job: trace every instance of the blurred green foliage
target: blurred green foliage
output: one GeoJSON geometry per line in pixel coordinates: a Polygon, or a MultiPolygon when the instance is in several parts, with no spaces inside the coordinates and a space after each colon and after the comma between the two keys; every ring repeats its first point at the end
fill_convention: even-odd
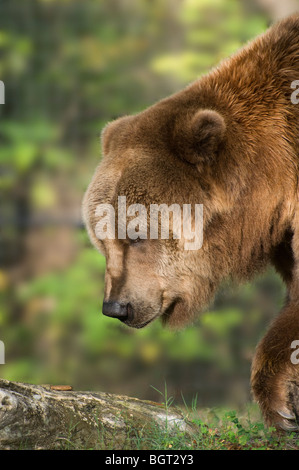
{"type": "Polygon", "coordinates": [[[267,20],[249,1],[227,0],[155,0],[151,1],[105,0],[2,0],[0,7],[1,24],[0,33],[0,77],[6,85],[6,104],[0,107],[0,188],[1,194],[0,245],[0,338],[6,345],[6,365],[0,366],[2,378],[40,383],[71,383],[77,388],[101,389],[148,398],[160,399],[151,386],[162,389],[165,379],[172,394],[190,399],[199,392],[199,403],[208,405],[216,399],[242,401],[249,396],[249,369],[254,348],[269,321],[278,311],[283,301],[284,291],[280,281],[272,271],[255,282],[238,288],[228,284],[220,290],[213,306],[192,325],[179,332],[165,331],[158,322],[141,331],[133,331],[100,315],[103,294],[105,259],[91,247],[86,234],[78,225],[82,195],[100,158],[99,133],[106,122],[120,115],[133,113],[174,92],[206,72],[267,27],[267,20]],[[66,247],[73,247],[72,254],[66,255],[66,247]]]}

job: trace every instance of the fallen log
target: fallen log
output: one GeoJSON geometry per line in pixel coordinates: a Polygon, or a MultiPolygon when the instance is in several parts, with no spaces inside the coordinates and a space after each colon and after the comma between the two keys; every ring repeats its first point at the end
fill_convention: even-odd
{"type": "Polygon", "coordinates": [[[181,431],[185,436],[192,433],[192,425],[188,422],[180,411],[174,408],[166,409],[164,405],[149,401],[145,401],[130,397],[100,392],[68,391],[68,386],[61,390],[53,389],[49,386],[44,386],[13,382],[0,379],[0,449],[110,449],[114,450],[146,448],[147,438],[158,430],[169,435],[175,431],[181,431]]]}

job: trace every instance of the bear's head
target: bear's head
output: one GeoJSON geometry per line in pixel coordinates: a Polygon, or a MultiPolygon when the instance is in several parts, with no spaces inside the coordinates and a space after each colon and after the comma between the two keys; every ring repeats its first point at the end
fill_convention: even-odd
{"type": "Polygon", "coordinates": [[[279,217],[274,213],[283,199],[284,189],[278,185],[275,194],[271,194],[271,184],[275,184],[280,170],[278,163],[271,170],[263,164],[263,155],[255,151],[253,140],[245,137],[249,132],[238,117],[232,119],[229,112],[220,104],[208,107],[201,102],[193,87],[164,100],[136,115],[123,117],[107,125],[102,134],[103,158],[94,175],[83,200],[83,216],[91,241],[106,258],[105,290],[103,313],[120,319],[129,326],[140,328],[157,318],[172,326],[179,326],[191,320],[195,313],[207,305],[222,280],[231,275],[245,278],[265,265],[275,244],[280,243],[287,225],[282,208],[279,217]]]}

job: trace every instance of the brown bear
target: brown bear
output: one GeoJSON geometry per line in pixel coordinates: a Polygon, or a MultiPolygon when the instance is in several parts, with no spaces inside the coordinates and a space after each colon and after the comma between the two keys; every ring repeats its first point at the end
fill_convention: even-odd
{"type": "MultiPolygon", "coordinates": [[[[279,22],[212,71],[183,90],[155,104],[139,114],[119,118],[105,127],[102,134],[103,158],[94,175],[83,200],[83,217],[91,240],[97,249],[105,255],[107,261],[103,313],[119,319],[131,327],[142,328],[158,317],[167,325],[178,327],[189,321],[210,302],[219,284],[228,277],[241,281],[247,280],[271,263],[282,277],[288,289],[286,304],[257,348],[252,367],[252,390],[267,423],[288,430],[298,430],[299,408],[299,367],[291,356],[299,340],[299,216],[298,189],[299,139],[299,106],[297,98],[299,74],[299,13],[279,22]],[[171,208],[187,205],[203,207],[202,242],[197,249],[184,249],[188,233],[176,238],[177,218],[169,211],[170,237],[149,237],[149,221],[139,217],[134,236],[129,236],[126,230],[141,207],[148,211],[163,204],[171,208]],[[97,226],[105,216],[116,226],[106,229],[106,237],[97,235],[97,226]],[[124,222],[122,210],[130,205],[135,208],[124,222]],[[108,216],[110,206],[116,211],[108,216]]],[[[195,226],[195,209],[189,212],[190,232],[195,226]]],[[[161,230],[161,212],[157,220],[161,230]]]]}

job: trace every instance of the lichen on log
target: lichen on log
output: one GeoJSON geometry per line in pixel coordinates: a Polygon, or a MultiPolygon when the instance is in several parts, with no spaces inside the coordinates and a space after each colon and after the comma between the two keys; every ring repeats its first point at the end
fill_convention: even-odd
{"type": "Polygon", "coordinates": [[[0,449],[110,449],[117,450],[142,448],[141,442],[146,442],[147,437],[157,430],[170,434],[175,431],[179,431],[187,435],[192,433],[192,425],[188,422],[180,411],[174,408],[165,409],[165,405],[124,396],[101,392],[67,391],[54,390],[46,386],[12,382],[0,379],[0,449]]]}

